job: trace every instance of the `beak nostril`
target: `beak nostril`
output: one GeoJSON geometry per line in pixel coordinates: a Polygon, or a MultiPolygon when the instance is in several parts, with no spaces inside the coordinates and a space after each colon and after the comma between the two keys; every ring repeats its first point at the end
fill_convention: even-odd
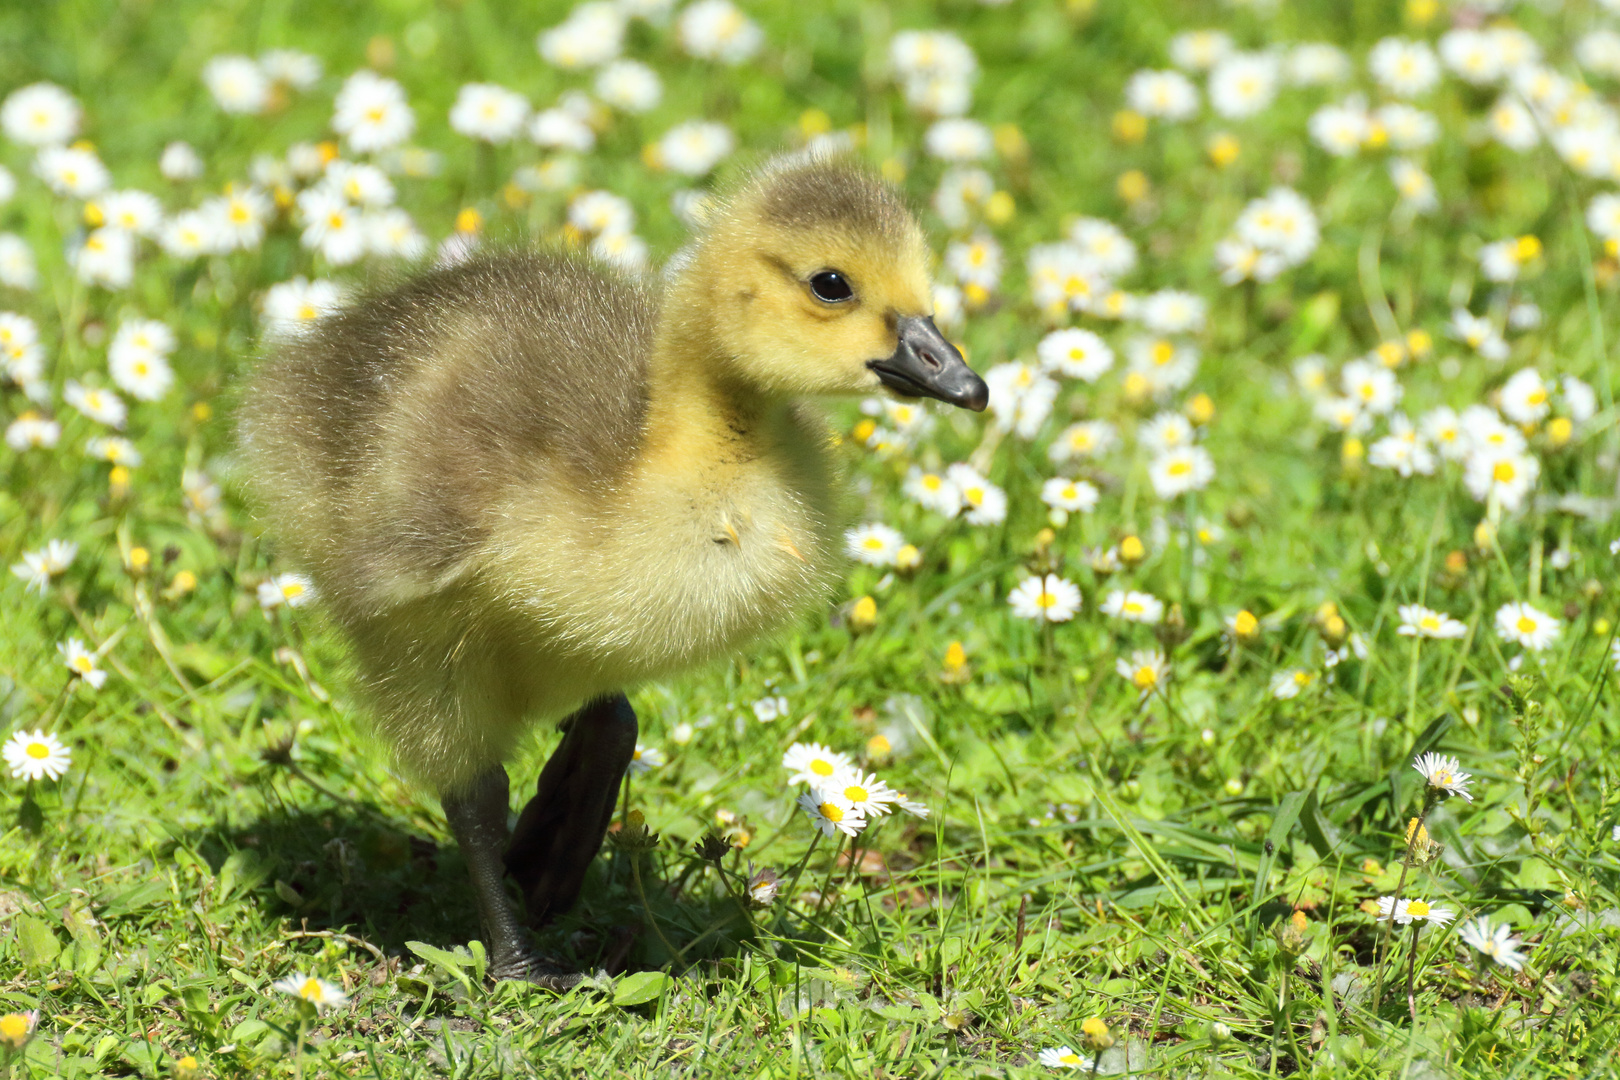
{"type": "Polygon", "coordinates": [[[925,348],[919,351],[919,356],[930,369],[936,372],[942,370],[942,365],[939,359],[929,350],[925,348]]]}

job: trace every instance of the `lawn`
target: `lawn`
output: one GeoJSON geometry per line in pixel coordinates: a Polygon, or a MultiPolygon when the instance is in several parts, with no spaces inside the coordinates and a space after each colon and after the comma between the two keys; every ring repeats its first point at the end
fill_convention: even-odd
{"type": "MultiPolygon", "coordinates": [[[[1620,332],[1620,2],[1587,0],[1097,0],[551,3],[65,0],[0,8],[0,427],[0,558],[0,831],[0,1073],[18,1077],[608,1076],[1030,1077],[1047,1075],[1609,1077],[1620,1032],[1620,714],[1615,701],[1618,424],[1611,350],[1620,332]],[[233,416],[253,365],[349,296],[481,246],[563,247],[651,275],[699,228],[708,199],[772,156],[809,145],[854,156],[904,190],[937,250],[936,319],[993,388],[985,415],[886,400],[826,403],[849,479],[850,570],[826,604],[731,662],[630,691],[642,736],[611,834],[573,911],[535,932],[542,952],[592,977],[568,994],[486,978],[471,884],[436,799],[395,772],[355,703],[344,643],[246,499],[233,416]],[[815,759],[833,763],[839,785],[811,786],[815,759]]],[[[542,727],[511,769],[516,812],[558,735],[542,727]]]]}

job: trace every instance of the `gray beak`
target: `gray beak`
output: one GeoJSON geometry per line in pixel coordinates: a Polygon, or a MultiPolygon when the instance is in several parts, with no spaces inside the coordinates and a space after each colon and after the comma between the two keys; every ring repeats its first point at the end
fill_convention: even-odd
{"type": "Polygon", "coordinates": [[[933,398],[978,412],[985,410],[988,400],[988,388],[984,381],[969,368],[959,351],[945,339],[929,316],[907,316],[897,320],[898,343],[894,354],[884,359],[868,361],[867,366],[877,374],[885,386],[904,396],[933,398]]]}

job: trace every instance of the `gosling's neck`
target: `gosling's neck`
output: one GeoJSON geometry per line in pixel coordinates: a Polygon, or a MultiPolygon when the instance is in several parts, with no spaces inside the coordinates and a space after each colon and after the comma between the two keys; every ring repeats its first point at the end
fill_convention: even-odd
{"type": "Polygon", "coordinates": [[[648,367],[647,453],[651,456],[667,455],[686,460],[708,460],[717,465],[740,465],[767,452],[772,430],[793,404],[737,378],[713,321],[714,301],[701,287],[677,279],[665,293],[648,367]]]}

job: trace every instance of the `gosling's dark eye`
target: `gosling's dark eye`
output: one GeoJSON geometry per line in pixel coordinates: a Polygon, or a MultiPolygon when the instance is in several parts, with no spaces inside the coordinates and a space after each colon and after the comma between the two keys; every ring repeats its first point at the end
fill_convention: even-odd
{"type": "Polygon", "coordinates": [[[812,292],[821,302],[838,303],[852,299],[854,295],[851,284],[843,273],[833,270],[827,270],[814,274],[809,281],[812,292]]]}

